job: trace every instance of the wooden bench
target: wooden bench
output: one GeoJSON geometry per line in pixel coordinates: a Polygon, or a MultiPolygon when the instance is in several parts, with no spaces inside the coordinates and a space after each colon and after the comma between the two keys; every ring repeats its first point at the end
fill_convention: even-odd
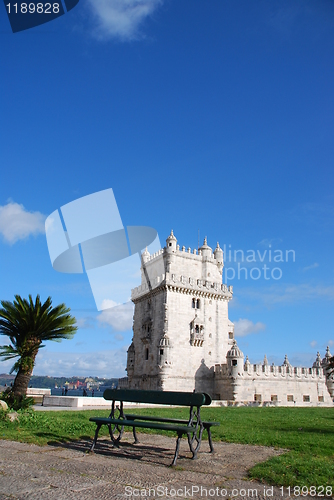
{"type": "Polygon", "coordinates": [[[138,438],[136,432],[136,428],[142,428],[171,431],[175,431],[177,435],[176,447],[172,466],[176,465],[177,458],[179,453],[180,442],[183,435],[187,435],[189,447],[192,454],[192,459],[196,458],[201,444],[203,431],[207,430],[210,448],[210,452],[214,451],[212,442],[211,431],[211,426],[220,424],[216,422],[202,422],[200,414],[201,406],[211,404],[211,398],[208,394],[202,393],[159,391],[106,389],[103,396],[107,400],[112,401],[111,413],[108,418],[98,417],[93,417],[89,420],[95,422],[97,426],[93,442],[89,451],[94,451],[98,436],[99,431],[102,425],[107,425],[109,430],[110,437],[114,445],[118,446],[123,434],[125,426],[132,427],[135,443],[138,443],[138,438]],[[187,420],[165,418],[140,415],[136,415],[124,413],[123,404],[125,402],[155,404],[162,405],[185,406],[189,406],[189,419],[187,420]]]}

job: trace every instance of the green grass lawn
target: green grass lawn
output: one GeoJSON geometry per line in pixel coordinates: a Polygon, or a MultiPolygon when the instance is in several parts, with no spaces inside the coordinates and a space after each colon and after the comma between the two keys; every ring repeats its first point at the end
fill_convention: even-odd
{"type": "MultiPolygon", "coordinates": [[[[328,408],[257,408],[240,407],[236,408],[203,408],[201,413],[203,420],[218,421],[222,425],[212,428],[213,440],[218,441],[261,445],[287,449],[287,452],[264,463],[256,465],[250,472],[250,477],[281,486],[332,486],[334,492],[334,409],[328,408]]],[[[93,437],[96,425],[88,421],[90,416],[108,416],[108,410],[96,410],[98,411],[34,412],[21,413],[18,422],[11,422],[0,418],[0,439],[16,440],[43,445],[93,437]]],[[[169,409],[154,409],[136,410],[135,413],[140,413],[188,419],[188,409],[169,409]]],[[[107,435],[107,427],[102,426],[99,436],[107,435]]]]}

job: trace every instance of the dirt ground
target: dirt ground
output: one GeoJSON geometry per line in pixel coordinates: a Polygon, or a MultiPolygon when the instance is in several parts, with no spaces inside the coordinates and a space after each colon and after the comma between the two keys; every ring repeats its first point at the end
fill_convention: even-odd
{"type": "Polygon", "coordinates": [[[210,455],[208,443],[203,441],[197,460],[191,460],[187,440],[182,440],[180,454],[176,468],[169,467],[173,458],[176,439],[170,437],[141,434],[139,444],[134,445],[132,436],[129,432],[120,448],[114,448],[106,438],[99,439],[94,453],[87,453],[91,442],[83,441],[55,446],[40,447],[23,443],[0,440],[0,500],[9,499],[31,500],[35,499],[56,500],[101,500],[134,498],[169,499],[173,498],[182,499],[223,499],[268,498],[275,499],[290,498],[288,492],[252,481],[247,478],[247,471],[255,464],[268,459],[281,453],[281,451],[265,447],[224,443],[215,443],[215,453],[210,455]]]}

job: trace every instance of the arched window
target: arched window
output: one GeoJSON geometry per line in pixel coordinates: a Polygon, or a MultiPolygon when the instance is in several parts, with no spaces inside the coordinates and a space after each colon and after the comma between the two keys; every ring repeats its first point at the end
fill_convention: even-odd
{"type": "Polygon", "coordinates": [[[200,299],[192,298],[192,308],[199,309],[200,309],[200,299]]]}

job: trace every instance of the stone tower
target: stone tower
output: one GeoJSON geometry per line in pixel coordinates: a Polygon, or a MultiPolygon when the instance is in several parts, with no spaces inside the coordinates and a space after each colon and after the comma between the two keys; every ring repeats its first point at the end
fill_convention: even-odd
{"type": "Polygon", "coordinates": [[[142,254],[141,285],[132,291],[132,300],[135,305],[132,342],[128,350],[127,369],[127,381],[123,380],[123,384],[131,388],[156,390],[197,391],[214,392],[214,365],[226,363],[226,356],[233,343],[234,335],[233,325],[228,318],[228,303],[232,296],[232,288],[222,284],[223,253],[218,243],[214,253],[208,245],[206,237],[200,250],[180,249],[172,230],[166,241],[166,247],[151,256],[147,250],[142,254]]]}

